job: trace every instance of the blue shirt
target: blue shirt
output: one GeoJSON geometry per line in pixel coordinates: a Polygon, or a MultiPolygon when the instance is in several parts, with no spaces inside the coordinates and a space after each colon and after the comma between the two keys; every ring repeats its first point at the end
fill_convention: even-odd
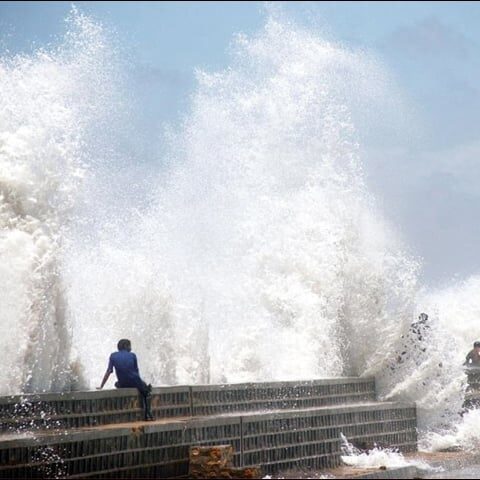
{"type": "Polygon", "coordinates": [[[112,373],[115,367],[115,372],[118,379],[118,386],[125,388],[138,388],[142,386],[143,382],[139,374],[137,359],[135,354],[126,350],[123,350],[112,353],[110,356],[108,367],[108,371],[112,373]]]}

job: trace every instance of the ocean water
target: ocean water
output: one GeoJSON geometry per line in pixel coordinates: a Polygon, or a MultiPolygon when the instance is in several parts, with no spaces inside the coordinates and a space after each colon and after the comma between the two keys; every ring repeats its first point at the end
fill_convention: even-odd
{"type": "Polygon", "coordinates": [[[27,55],[4,55],[0,62],[0,347],[8,363],[0,372],[0,394],[95,387],[102,378],[107,359],[119,338],[129,337],[139,358],[142,375],[154,384],[287,380],[350,375],[375,375],[381,398],[417,401],[423,448],[435,448],[448,437],[450,446],[476,442],[477,415],[460,415],[465,378],[460,365],[475,328],[480,279],[475,277],[437,291],[428,291],[418,282],[421,264],[378,208],[363,174],[362,131],[379,111],[393,112],[400,101],[389,74],[370,53],[351,50],[324,39],[320,34],[272,14],[258,33],[234,38],[229,68],[214,72],[197,71],[197,85],[182,121],[160,133],[162,146],[140,165],[122,150],[119,135],[136,135],[126,128],[132,107],[125,85],[125,59],[111,32],[73,9],[63,42],[27,55]],[[409,329],[422,310],[431,315],[420,341],[409,329]]]}

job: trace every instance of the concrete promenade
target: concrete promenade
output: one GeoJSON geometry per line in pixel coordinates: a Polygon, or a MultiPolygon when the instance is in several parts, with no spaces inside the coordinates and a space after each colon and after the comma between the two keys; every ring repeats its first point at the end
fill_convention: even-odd
{"type": "Polygon", "coordinates": [[[309,381],[166,387],[154,388],[152,405],[157,421],[142,422],[138,395],[135,390],[126,389],[120,390],[31,395],[0,398],[0,478],[178,478],[188,475],[188,448],[193,445],[232,444],[235,451],[234,464],[239,467],[259,465],[265,475],[297,468],[318,470],[338,467],[341,462],[341,432],[359,448],[371,448],[375,443],[381,446],[396,447],[405,452],[416,451],[416,412],[415,405],[376,401],[374,378],[337,378],[309,381]]]}

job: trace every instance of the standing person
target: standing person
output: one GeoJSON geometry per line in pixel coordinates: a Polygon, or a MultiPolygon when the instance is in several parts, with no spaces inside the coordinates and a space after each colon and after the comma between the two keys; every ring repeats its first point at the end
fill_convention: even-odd
{"type": "Polygon", "coordinates": [[[114,368],[118,380],[114,386],[118,388],[137,388],[141,395],[142,399],[145,420],[154,420],[151,410],[151,394],[152,386],[145,383],[140,377],[136,355],[131,350],[131,342],[127,339],[121,339],[117,344],[118,351],[111,354],[109,360],[109,364],[99,389],[103,388],[114,368]]]}

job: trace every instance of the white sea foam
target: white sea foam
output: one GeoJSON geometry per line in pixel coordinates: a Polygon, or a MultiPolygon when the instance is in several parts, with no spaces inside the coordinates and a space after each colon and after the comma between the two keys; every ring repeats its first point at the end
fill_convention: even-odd
{"type": "MultiPolygon", "coordinates": [[[[74,254],[71,296],[82,337],[93,328],[100,343],[93,353],[85,344],[84,363],[90,378],[99,378],[104,367],[101,362],[120,336],[129,335],[137,346],[155,382],[240,381],[307,378],[380,371],[391,342],[408,326],[414,310],[416,262],[409,258],[377,212],[364,184],[352,112],[373,100],[372,81],[382,90],[382,71],[369,56],[342,49],[309,32],[271,18],[263,31],[253,38],[238,37],[231,67],[215,74],[197,73],[199,85],[183,127],[170,139],[169,170],[162,175],[153,205],[130,224],[128,242],[114,249],[109,238],[74,254]],[[168,368],[162,371],[158,366],[165,365],[165,352],[175,352],[168,368]],[[384,330],[384,337],[371,333],[384,330]]],[[[125,230],[124,222],[119,222],[119,231],[125,230]]]]}
{"type": "MultiPolygon", "coordinates": [[[[461,365],[465,359],[465,355],[472,347],[472,343],[480,338],[479,331],[476,324],[480,309],[479,293],[480,289],[480,278],[476,275],[461,281],[455,281],[449,286],[425,292],[422,296],[422,301],[430,311],[434,312],[445,336],[454,347],[446,347],[442,353],[452,364],[461,365]]],[[[452,414],[447,417],[448,421],[445,421],[435,429],[427,422],[427,434],[422,437],[421,448],[428,450],[442,450],[452,448],[459,448],[468,450],[477,448],[480,443],[480,415],[477,409],[468,412],[461,416],[452,414]]],[[[448,377],[452,382],[451,394],[461,398],[465,387],[465,375],[458,371],[448,377]]]]}
{"type": "Polygon", "coordinates": [[[108,102],[104,79],[96,67],[104,63],[111,64],[111,55],[103,41],[101,29],[87,18],[74,11],[68,21],[69,29],[63,45],[46,50],[38,50],[30,56],[5,56],[0,63],[0,264],[1,294],[0,323],[2,333],[0,347],[8,363],[0,373],[1,393],[11,393],[65,388],[72,380],[72,359],[69,344],[68,307],[65,302],[62,263],[64,236],[86,169],[88,148],[85,144],[89,131],[96,129],[97,112],[108,102]]]}
{"type": "Polygon", "coordinates": [[[480,410],[472,410],[465,413],[462,419],[455,425],[451,425],[445,429],[428,432],[422,439],[420,447],[425,450],[436,451],[459,449],[470,451],[477,451],[480,445],[480,436],[479,432],[480,424],[480,410]]]}
{"type": "Polygon", "coordinates": [[[429,471],[443,471],[442,467],[431,467],[428,463],[418,459],[408,459],[400,452],[396,450],[387,448],[381,448],[377,446],[367,451],[362,451],[353,446],[343,434],[341,434],[342,442],[342,448],[343,454],[341,458],[343,463],[347,465],[359,468],[377,468],[381,467],[394,468],[413,466],[419,469],[429,471]]]}

